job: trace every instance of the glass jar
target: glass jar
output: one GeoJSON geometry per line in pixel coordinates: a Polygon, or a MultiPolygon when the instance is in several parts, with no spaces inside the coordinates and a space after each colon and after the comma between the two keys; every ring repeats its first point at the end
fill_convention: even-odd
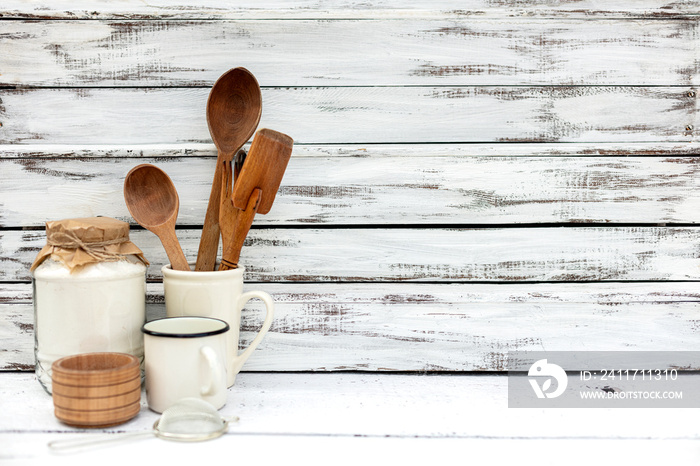
{"type": "Polygon", "coordinates": [[[148,263],[139,249],[128,240],[129,224],[114,219],[97,217],[47,222],[47,242],[32,266],[32,275],[35,321],[35,350],[37,378],[47,392],[51,394],[51,366],[55,360],[65,356],[94,352],[118,352],[131,354],[143,361],[143,338],[140,327],[145,323],[146,272],[148,263]]]}

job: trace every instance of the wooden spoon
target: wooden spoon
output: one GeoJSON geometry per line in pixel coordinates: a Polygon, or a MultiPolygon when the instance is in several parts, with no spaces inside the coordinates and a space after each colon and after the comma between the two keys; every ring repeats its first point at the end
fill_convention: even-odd
{"type": "Polygon", "coordinates": [[[135,167],[126,175],[124,183],[124,196],[127,207],[133,218],[142,226],[158,236],[174,270],[191,270],[174,231],[179,208],[179,198],[175,187],[168,175],[156,166],[148,164],[142,164],[135,167]]]}
{"type": "MultiPolygon", "coordinates": [[[[243,244],[251,226],[256,213],[264,214],[269,213],[292,153],[293,141],[288,135],[268,129],[260,129],[255,136],[232,191],[222,190],[222,203],[221,212],[236,211],[232,234],[228,241],[224,241],[225,246],[219,270],[227,270],[238,267],[238,262],[243,244]],[[230,203],[233,207],[225,206],[230,203]]],[[[228,219],[219,219],[223,224],[228,219]]],[[[227,170],[231,170],[229,162],[227,170]]]]}
{"type": "Polygon", "coordinates": [[[222,188],[224,162],[231,162],[235,154],[253,135],[259,123],[262,111],[262,98],[259,84],[253,75],[244,68],[234,68],[223,74],[213,86],[208,98],[206,116],[211,137],[218,150],[217,161],[195,267],[196,271],[209,271],[214,270],[220,235],[219,216],[220,195],[222,188]]]}

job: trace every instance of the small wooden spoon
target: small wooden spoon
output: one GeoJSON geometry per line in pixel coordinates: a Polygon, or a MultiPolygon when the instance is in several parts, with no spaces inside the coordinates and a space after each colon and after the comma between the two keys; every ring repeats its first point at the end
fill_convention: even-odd
{"type": "Polygon", "coordinates": [[[174,270],[191,270],[174,231],[179,208],[179,198],[175,187],[168,175],[156,166],[148,164],[142,164],[135,167],[126,175],[124,183],[124,196],[127,207],[133,218],[142,226],[158,236],[174,270]]]}
{"type": "Polygon", "coordinates": [[[224,164],[232,161],[235,154],[253,135],[261,118],[262,108],[262,99],[260,87],[254,76],[244,68],[234,68],[223,74],[213,86],[208,97],[206,115],[210,134],[218,152],[217,161],[195,267],[196,271],[209,271],[214,270],[220,235],[219,219],[220,197],[222,186],[224,164]]]}

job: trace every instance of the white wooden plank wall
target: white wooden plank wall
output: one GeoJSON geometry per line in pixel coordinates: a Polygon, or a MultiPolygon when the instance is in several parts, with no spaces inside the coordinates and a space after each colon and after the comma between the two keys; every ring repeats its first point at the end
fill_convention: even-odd
{"type": "MultiPolygon", "coordinates": [[[[700,350],[700,234],[698,73],[700,60],[699,2],[487,1],[374,2],[308,1],[150,1],[30,2],[7,0],[0,13],[0,370],[29,371],[33,368],[33,320],[29,266],[44,240],[43,222],[59,218],[104,215],[131,221],[122,198],[123,177],[130,168],[145,161],[161,166],[174,180],[181,202],[178,234],[190,259],[196,252],[216,156],[205,122],[205,102],[213,81],[229,68],[242,65],[254,73],[263,88],[263,126],[285,132],[295,139],[294,153],[271,213],[257,217],[242,254],[250,287],[269,291],[279,301],[276,322],[246,369],[263,371],[346,370],[433,371],[504,371],[508,350],[700,350]]],[[[149,317],[164,315],[159,267],[167,260],[156,237],[134,225],[132,236],[154,264],[149,271],[149,317]]],[[[262,317],[256,304],[244,316],[242,344],[246,343],[262,317]]]]}
{"type": "Polygon", "coordinates": [[[452,18],[460,19],[466,17],[552,17],[613,17],[632,18],[689,16],[698,14],[697,4],[694,0],[676,1],[644,0],[610,0],[603,2],[596,0],[553,1],[549,0],[469,0],[458,2],[451,0],[398,0],[370,2],[338,0],[242,0],[234,2],[222,2],[215,0],[152,0],[147,3],[131,0],[90,0],[79,5],[67,0],[25,2],[21,0],[6,0],[2,15],[3,18],[72,19],[101,19],[124,18],[143,19],[160,18],[191,19],[195,18],[208,19],[253,19],[257,18],[270,19],[279,18],[298,19],[302,18],[327,19],[427,17],[452,18]]]}

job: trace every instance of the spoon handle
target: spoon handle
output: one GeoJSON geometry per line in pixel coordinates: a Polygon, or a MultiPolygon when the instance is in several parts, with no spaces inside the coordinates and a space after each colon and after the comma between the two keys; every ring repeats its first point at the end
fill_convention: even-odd
{"type": "Polygon", "coordinates": [[[163,229],[157,232],[163,246],[170,262],[172,269],[177,270],[189,271],[191,270],[183,251],[177,238],[174,228],[172,229],[163,229]]]}
{"type": "Polygon", "coordinates": [[[195,266],[195,271],[213,271],[215,266],[220,234],[219,219],[219,212],[220,196],[223,173],[222,168],[223,155],[220,151],[218,156],[208,205],[206,213],[195,266]]]}
{"type": "Polygon", "coordinates": [[[235,228],[231,242],[223,254],[219,270],[230,270],[238,267],[238,263],[242,247],[246,237],[249,231],[258,208],[262,193],[261,189],[256,188],[251,195],[246,206],[245,210],[239,211],[236,220],[235,228]]]}

